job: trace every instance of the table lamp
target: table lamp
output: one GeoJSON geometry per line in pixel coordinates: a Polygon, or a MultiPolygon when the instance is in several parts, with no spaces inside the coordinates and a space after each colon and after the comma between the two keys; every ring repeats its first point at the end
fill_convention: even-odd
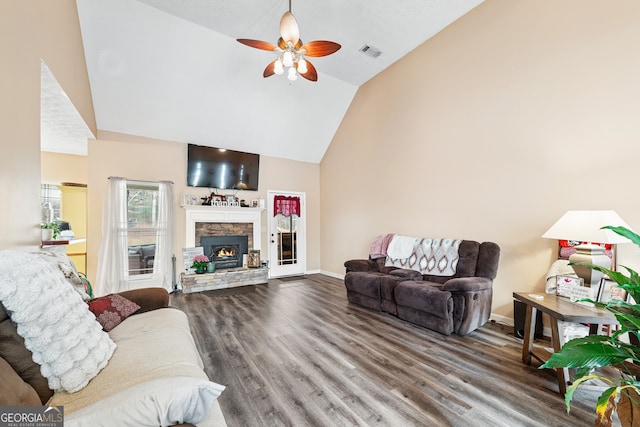
{"type": "MultiPolygon", "coordinates": [[[[603,253],[605,248],[594,243],[608,244],[629,243],[628,239],[602,227],[607,226],[619,226],[630,228],[614,210],[580,210],[578,211],[568,211],[544,233],[542,237],[559,240],[577,241],[581,243],[576,246],[576,253],[570,256],[569,261],[573,263],[584,263],[596,265],[611,269],[612,259],[603,253]]],[[[597,286],[603,276],[601,272],[579,265],[571,265],[579,278],[584,279],[584,286],[597,286]]]]}

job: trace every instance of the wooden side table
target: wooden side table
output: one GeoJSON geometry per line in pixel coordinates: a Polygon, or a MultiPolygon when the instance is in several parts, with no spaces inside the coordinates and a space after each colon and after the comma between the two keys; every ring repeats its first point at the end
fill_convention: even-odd
{"type": "MultiPolygon", "coordinates": [[[[608,311],[595,306],[591,307],[583,304],[573,303],[566,297],[559,297],[553,294],[520,292],[514,292],[513,297],[526,305],[525,324],[525,333],[523,342],[522,361],[530,366],[532,356],[543,364],[550,356],[550,352],[543,350],[534,352],[533,344],[535,323],[533,322],[538,310],[550,317],[550,324],[552,336],[552,346],[554,352],[558,352],[562,345],[559,327],[559,321],[589,324],[590,334],[597,334],[601,329],[601,325],[617,325],[618,321],[613,314],[608,311]]],[[[565,395],[567,383],[570,379],[567,368],[560,368],[556,370],[560,394],[565,395]]]]}

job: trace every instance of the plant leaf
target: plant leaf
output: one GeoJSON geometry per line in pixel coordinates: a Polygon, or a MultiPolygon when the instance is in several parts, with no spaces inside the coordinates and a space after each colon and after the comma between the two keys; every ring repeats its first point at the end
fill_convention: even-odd
{"type": "Polygon", "coordinates": [[[618,387],[612,387],[607,389],[599,396],[596,407],[596,413],[598,417],[596,420],[596,426],[612,426],[612,414],[617,405],[615,399],[618,393],[619,389],[618,387]]]}
{"type": "Polygon", "coordinates": [[[578,379],[574,379],[572,383],[567,389],[565,396],[565,402],[568,413],[570,409],[570,402],[576,389],[584,382],[594,379],[598,379],[602,380],[611,384],[613,382],[607,378],[597,374],[591,374],[578,379]]]}
{"type": "Polygon", "coordinates": [[[625,227],[619,226],[605,226],[601,229],[608,229],[613,231],[617,234],[627,238],[636,245],[640,246],[640,235],[639,235],[625,227]]]}
{"type": "Polygon", "coordinates": [[[588,337],[580,338],[570,341],[558,352],[553,354],[540,368],[593,368],[614,365],[623,361],[628,358],[635,358],[635,353],[619,343],[613,344],[608,336],[589,335],[588,337]]]}

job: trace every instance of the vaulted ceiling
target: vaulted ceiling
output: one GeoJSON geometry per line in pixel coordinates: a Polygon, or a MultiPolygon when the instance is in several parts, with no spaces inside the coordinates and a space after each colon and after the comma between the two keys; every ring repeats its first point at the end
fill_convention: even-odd
{"type": "Polygon", "coordinates": [[[298,22],[302,41],[329,40],[341,44],[342,48],[333,55],[310,59],[318,71],[318,82],[311,82],[301,78],[291,83],[284,74],[263,78],[262,73],[266,65],[275,59],[275,53],[251,48],[236,42],[237,38],[259,39],[275,44],[279,36],[279,20],[290,5],[286,0],[77,0],[82,35],[98,129],[146,137],[226,148],[315,163],[320,162],[359,87],[476,6],[483,0],[328,0],[318,1],[292,0],[292,11],[298,22]],[[360,52],[365,45],[370,53],[380,51],[376,58],[360,52]]]}

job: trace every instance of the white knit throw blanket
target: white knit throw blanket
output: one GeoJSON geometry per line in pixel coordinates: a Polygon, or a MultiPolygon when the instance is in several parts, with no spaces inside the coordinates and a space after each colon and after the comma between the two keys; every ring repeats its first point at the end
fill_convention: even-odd
{"type": "Polygon", "coordinates": [[[415,270],[425,275],[444,276],[453,276],[456,272],[457,265],[459,260],[459,247],[462,240],[456,239],[420,239],[415,245],[412,253],[406,259],[387,257],[385,266],[391,266],[399,268],[415,270]]]}
{"type": "Polygon", "coordinates": [[[57,266],[34,254],[12,251],[0,251],[0,300],[16,326],[18,334],[24,338],[26,347],[32,352],[33,361],[41,366],[42,375],[47,378],[49,387],[56,392],[62,390],[73,392],[80,390],[106,365],[116,346],[103,330],[80,296],[66,279],[57,266]]]}

